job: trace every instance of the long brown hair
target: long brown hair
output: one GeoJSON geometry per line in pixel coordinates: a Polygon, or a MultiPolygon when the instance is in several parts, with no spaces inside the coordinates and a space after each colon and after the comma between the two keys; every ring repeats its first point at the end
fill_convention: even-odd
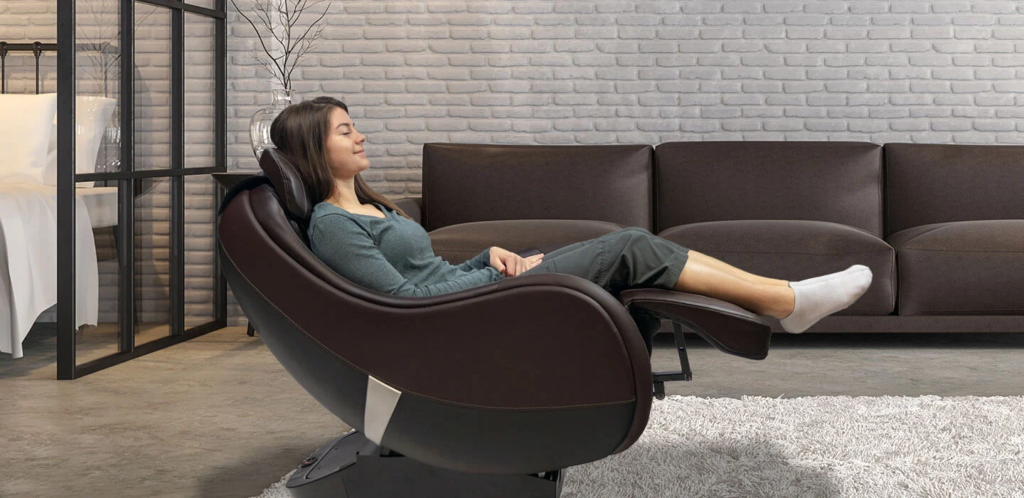
{"type": "MultiPolygon", "coordinates": [[[[332,97],[321,96],[310,100],[288,106],[272,122],[270,130],[271,139],[277,149],[286,154],[295,166],[306,188],[307,195],[313,206],[331,197],[336,184],[326,157],[325,139],[328,135],[330,126],[330,113],[335,106],[349,112],[346,104],[332,97]]],[[[357,198],[361,203],[377,202],[393,210],[398,214],[411,220],[413,219],[384,196],[374,190],[357,173],[354,184],[357,198]]]]}

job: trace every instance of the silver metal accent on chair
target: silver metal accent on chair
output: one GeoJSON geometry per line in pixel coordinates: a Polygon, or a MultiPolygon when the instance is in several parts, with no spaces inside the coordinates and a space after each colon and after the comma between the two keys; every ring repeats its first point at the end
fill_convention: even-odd
{"type": "Polygon", "coordinates": [[[376,444],[380,445],[394,410],[401,395],[401,392],[371,376],[368,376],[367,389],[364,417],[364,435],[376,444]]]}

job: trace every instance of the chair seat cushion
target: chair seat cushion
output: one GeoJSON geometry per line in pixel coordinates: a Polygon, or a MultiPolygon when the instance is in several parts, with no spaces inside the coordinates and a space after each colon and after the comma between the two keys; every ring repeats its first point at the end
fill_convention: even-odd
{"type": "Polygon", "coordinates": [[[888,315],[894,310],[896,289],[894,249],[883,240],[862,229],[830,222],[807,220],[725,220],[679,225],[662,231],[659,236],[720,260],[747,272],[766,277],[791,281],[797,281],[844,270],[856,263],[872,269],[873,280],[867,292],[856,302],[835,315],[888,315]]]}
{"type": "Polygon", "coordinates": [[[568,245],[593,238],[622,229],[621,225],[610,222],[591,220],[527,219],[470,222],[447,226],[428,233],[435,254],[451,264],[455,265],[474,257],[488,247],[495,246],[514,252],[529,248],[537,248],[542,252],[547,253],[568,245]]]}
{"type": "Polygon", "coordinates": [[[923,225],[896,232],[887,239],[896,250],[900,283],[898,315],[1005,315],[1024,314],[1024,220],[1010,219],[948,222],[923,225]]]}

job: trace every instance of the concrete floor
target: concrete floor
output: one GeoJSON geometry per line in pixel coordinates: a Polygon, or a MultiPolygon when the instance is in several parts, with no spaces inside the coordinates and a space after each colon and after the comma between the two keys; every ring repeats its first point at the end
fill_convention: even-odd
{"type": "MultiPolygon", "coordinates": [[[[25,341],[25,357],[16,361],[0,353],[0,497],[114,496],[254,496],[292,470],[308,453],[349,428],[314,401],[283,369],[258,338],[246,337],[243,328],[227,328],[73,381],[56,381],[55,342],[52,331],[34,330],[25,341]]],[[[1024,394],[1024,334],[864,334],[834,334],[774,335],[767,360],[754,361],[723,354],[694,335],[686,334],[694,381],[666,384],[668,394],[737,398],[743,395],[787,397],[823,395],[874,396],[886,395],[1005,396],[1024,394]]],[[[653,359],[655,371],[679,367],[671,334],[659,335],[653,359]]]]}

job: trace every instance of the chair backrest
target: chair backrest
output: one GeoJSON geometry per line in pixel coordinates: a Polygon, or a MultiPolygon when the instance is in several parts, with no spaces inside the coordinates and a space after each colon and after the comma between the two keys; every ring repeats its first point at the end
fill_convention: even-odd
{"type": "Polygon", "coordinates": [[[653,149],[650,145],[520,145],[426,143],[423,148],[422,187],[422,224],[427,231],[467,222],[506,220],[545,219],[597,220],[651,229],[653,184],[652,171],[653,149]]]}
{"type": "Polygon", "coordinates": [[[656,204],[656,233],[674,226],[708,221],[773,219],[827,221],[862,229],[878,237],[883,234],[882,181],[882,145],[865,142],[793,141],[706,141],[702,142],[674,142],[658,145],[655,150],[656,204]]]}
{"type": "Polygon", "coordinates": [[[884,145],[886,170],[886,237],[899,231],[921,225],[959,221],[1007,219],[1024,219],[1024,146],[1012,145],[927,144],[892,143],[884,145]]]}
{"type": "Polygon", "coordinates": [[[313,204],[308,197],[307,190],[290,158],[284,153],[272,147],[267,149],[262,153],[259,163],[261,170],[273,187],[273,192],[280,203],[286,214],[290,225],[306,246],[310,246],[307,231],[312,213],[313,204]]]}

